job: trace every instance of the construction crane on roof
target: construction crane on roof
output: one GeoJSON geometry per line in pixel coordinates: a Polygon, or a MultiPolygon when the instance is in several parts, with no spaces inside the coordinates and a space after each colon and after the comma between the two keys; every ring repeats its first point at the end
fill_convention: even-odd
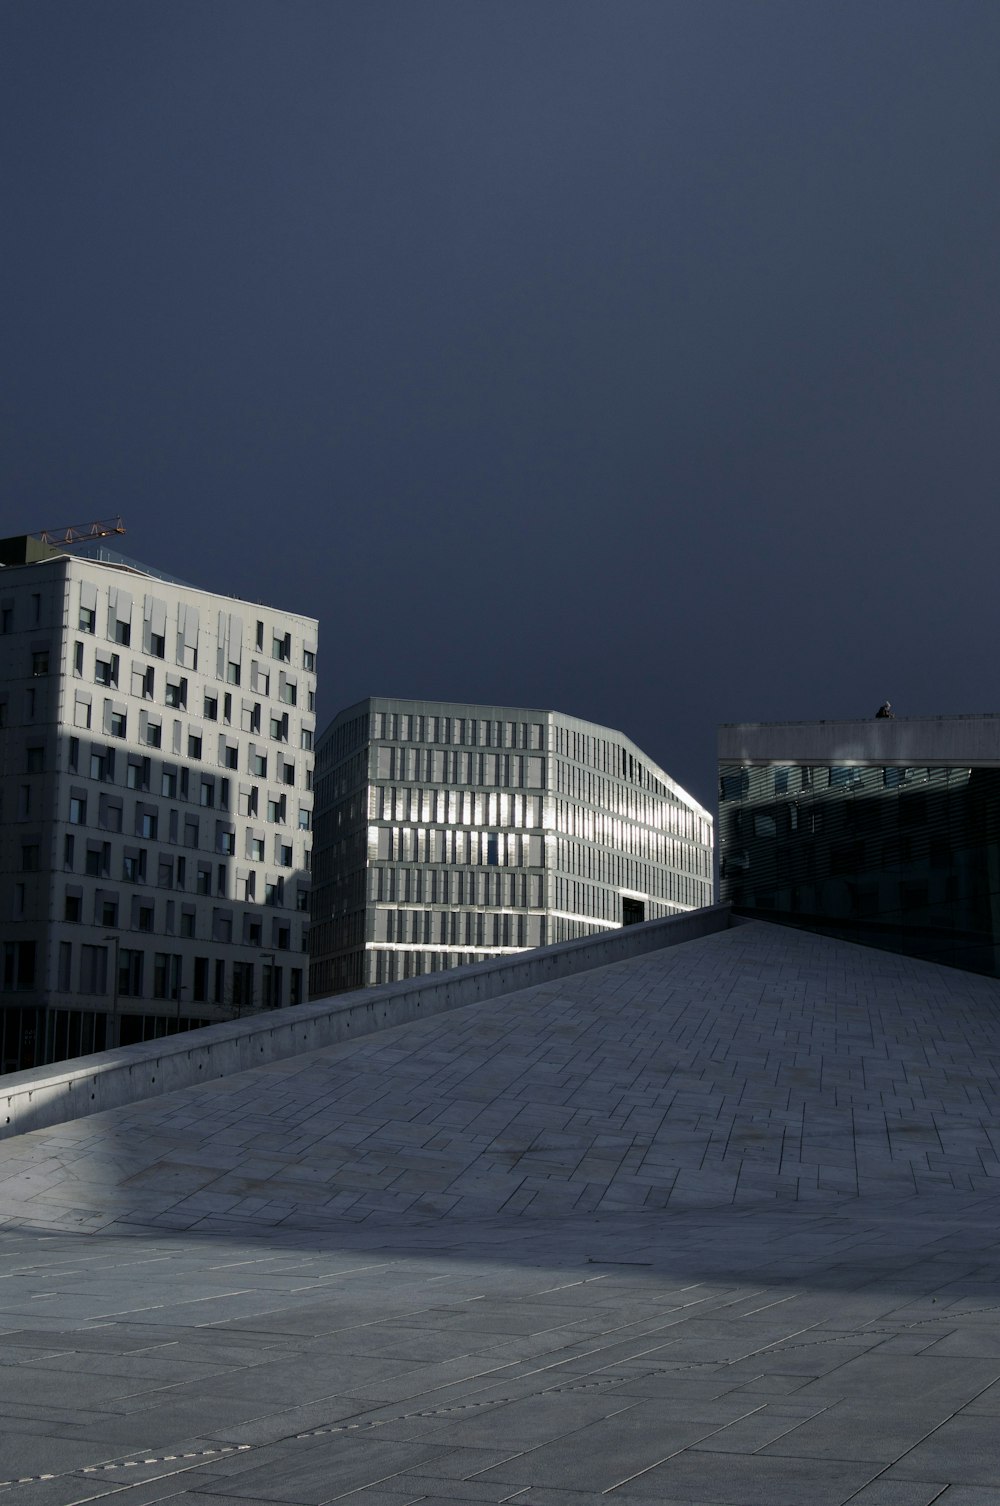
{"type": "Polygon", "coordinates": [[[89,523],[54,529],[45,529],[32,536],[53,548],[70,548],[82,543],[116,534],[124,535],[126,531],[120,515],[115,518],[100,520],[89,523]]]}

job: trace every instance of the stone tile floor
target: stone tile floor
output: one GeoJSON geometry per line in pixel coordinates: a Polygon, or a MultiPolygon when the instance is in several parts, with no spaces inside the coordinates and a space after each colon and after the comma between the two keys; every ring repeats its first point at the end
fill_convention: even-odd
{"type": "Polygon", "coordinates": [[[1000,1112],[1000,983],[757,923],[565,981],[0,1144],[0,1506],[59,1506],[113,1498],[125,1503],[376,1503],[504,1501],[550,1506],[596,1501],[727,1506],[1000,1504],[1000,1112]]]}

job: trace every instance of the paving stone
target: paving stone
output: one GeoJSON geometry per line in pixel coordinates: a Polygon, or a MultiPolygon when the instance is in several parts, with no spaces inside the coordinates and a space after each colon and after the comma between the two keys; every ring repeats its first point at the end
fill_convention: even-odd
{"type": "Polygon", "coordinates": [[[13,1506],[62,1506],[103,1496],[133,1506],[239,1501],[408,1503],[516,1499],[528,1506],[573,1506],[604,1492],[630,1506],[800,1505],[973,1506],[999,1499],[997,1420],[1000,1415],[1000,986],[994,981],[755,923],[671,950],[0,1144],[0,1391],[19,1483],[13,1506]]]}

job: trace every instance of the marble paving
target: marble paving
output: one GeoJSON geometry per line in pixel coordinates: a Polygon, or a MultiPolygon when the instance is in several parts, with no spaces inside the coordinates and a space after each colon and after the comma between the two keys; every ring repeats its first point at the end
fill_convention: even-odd
{"type": "Polygon", "coordinates": [[[985,1506],[1000,1498],[1000,983],[759,923],[154,1100],[0,1143],[0,1506],[58,1506],[115,1499],[130,1504],[502,1502],[558,1506],[601,1500],[713,1506],[985,1506]]]}

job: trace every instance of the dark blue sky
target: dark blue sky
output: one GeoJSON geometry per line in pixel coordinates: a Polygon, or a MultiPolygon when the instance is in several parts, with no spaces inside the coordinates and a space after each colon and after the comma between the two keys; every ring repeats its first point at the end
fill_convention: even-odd
{"type": "Polygon", "coordinates": [[[869,715],[887,695],[902,714],[996,709],[1000,319],[1000,9],[995,0],[393,0],[85,0],[9,0],[0,13],[4,302],[0,525],[7,534],[122,512],[128,553],[214,588],[320,616],[323,718],[368,692],[550,706],[621,727],[705,803],[714,803],[714,726],[723,720],[869,715]]]}

